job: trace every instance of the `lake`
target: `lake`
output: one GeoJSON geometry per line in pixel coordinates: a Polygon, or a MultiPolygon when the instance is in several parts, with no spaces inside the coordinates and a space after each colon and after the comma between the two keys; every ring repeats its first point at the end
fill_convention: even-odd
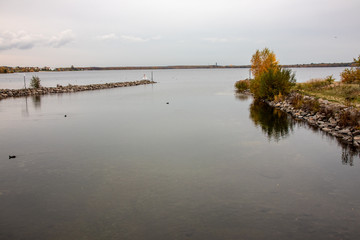
{"type": "MultiPolygon", "coordinates": [[[[235,94],[233,85],[237,80],[248,77],[248,69],[199,69],[195,70],[153,70],[157,84],[95,91],[22,98],[11,98],[0,101],[0,239],[211,239],[356,239],[360,234],[360,193],[357,186],[360,181],[360,161],[358,152],[324,133],[292,119],[286,114],[256,102],[250,97],[235,94]],[[8,155],[17,155],[12,160],[8,155]]],[[[44,86],[130,81],[139,80],[145,74],[150,75],[151,71],[133,70],[128,71],[61,72],[37,73],[44,86]]],[[[299,82],[308,77],[312,78],[338,74],[343,68],[296,69],[299,82]]],[[[0,75],[0,88],[21,88],[23,74],[0,75]]]]}

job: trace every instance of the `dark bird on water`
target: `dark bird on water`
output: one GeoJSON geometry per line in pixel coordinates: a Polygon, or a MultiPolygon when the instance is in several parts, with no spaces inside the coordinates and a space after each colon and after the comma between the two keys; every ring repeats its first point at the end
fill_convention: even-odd
{"type": "Polygon", "coordinates": [[[14,155],[9,155],[9,159],[16,158],[16,156],[14,155]]]}

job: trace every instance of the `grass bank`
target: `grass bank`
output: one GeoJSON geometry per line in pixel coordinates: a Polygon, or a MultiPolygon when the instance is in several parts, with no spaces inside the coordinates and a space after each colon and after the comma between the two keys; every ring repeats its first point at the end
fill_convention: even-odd
{"type": "Polygon", "coordinates": [[[333,80],[328,78],[326,79],[314,79],[304,83],[298,83],[293,87],[293,91],[306,95],[327,100],[333,102],[335,102],[349,106],[353,106],[359,108],[360,108],[360,84],[348,84],[337,82],[331,81],[333,80]]]}

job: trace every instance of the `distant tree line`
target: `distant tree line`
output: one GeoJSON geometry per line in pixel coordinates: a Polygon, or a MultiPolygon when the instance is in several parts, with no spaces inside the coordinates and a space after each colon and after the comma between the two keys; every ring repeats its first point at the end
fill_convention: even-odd
{"type": "MultiPolygon", "coordinates": [[[[47,71],[80,71],[89,70],[87,71],[94,70],[146,70],[169,69],[203,69],[226,68],[250,68],[252,65],[219,65],[186,65],[164,66],[136,66],[132,67],[128,66],[120,67],[73,67],[75,66],[68,67],[56,68],[52,69],[49,67],[45,67],[41,68],[37,67],[16,67],[0,66],[0,73],[32,72],[47,71]]],[[[317,63],[305,64],[283,65],[279,65],[280,67],[287,68],[296,68],[319,67],[353,67],[357,66],[357,62],[341,63],[317,63]]]]}
{"type": "Polygon", "coordinates": [[[74,67],[73,65],[69,68],[56,68],[52,71],[78,71],[87,70],[84,68],[80,68],[74,67]]]}
{"type": "Polygon", "coordinates": [[[346,63],[319,63],[301,64],[285,65],[281,65],[281,67],[286,68],[303,68],[320,67],[349,67],[354,66],[355,62],[350,62],[346,63]]]}
{"type": "Polygon", "coordinates": [[[0,73],[9,73],[26,72],[33,72],[46,71],[50,71],[52,70],[48,67],[38,68],[40,67],[20,67],[18,66],[16,67],[0,66],[0,73]]]}

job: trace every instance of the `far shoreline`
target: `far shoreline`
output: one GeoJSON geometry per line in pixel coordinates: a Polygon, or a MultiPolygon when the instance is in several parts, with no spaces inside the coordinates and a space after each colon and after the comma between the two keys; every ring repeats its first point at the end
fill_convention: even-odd
{"type": "MultiPolygon", "coordinates": [[[[75,66],[51,69],[48,67],[41,68],[37,67],[16,67],[0,66],[0,74],[13,73],[39,72],[51,72],[74,71],[95,71],[118,70],[155,70],[178,69],[230,69],[247,68],[251,68],[251,65],[216,65],[182,65],[160,66],[130,66],[108,67],[73,67],[75,66]]],[[[286,68],[316,68],[339,67],[352,67],[354,63],[352,61],[347,63],[321,63],[299,64],[293,64],[281,65],[281,67],[286,68]]]]}

